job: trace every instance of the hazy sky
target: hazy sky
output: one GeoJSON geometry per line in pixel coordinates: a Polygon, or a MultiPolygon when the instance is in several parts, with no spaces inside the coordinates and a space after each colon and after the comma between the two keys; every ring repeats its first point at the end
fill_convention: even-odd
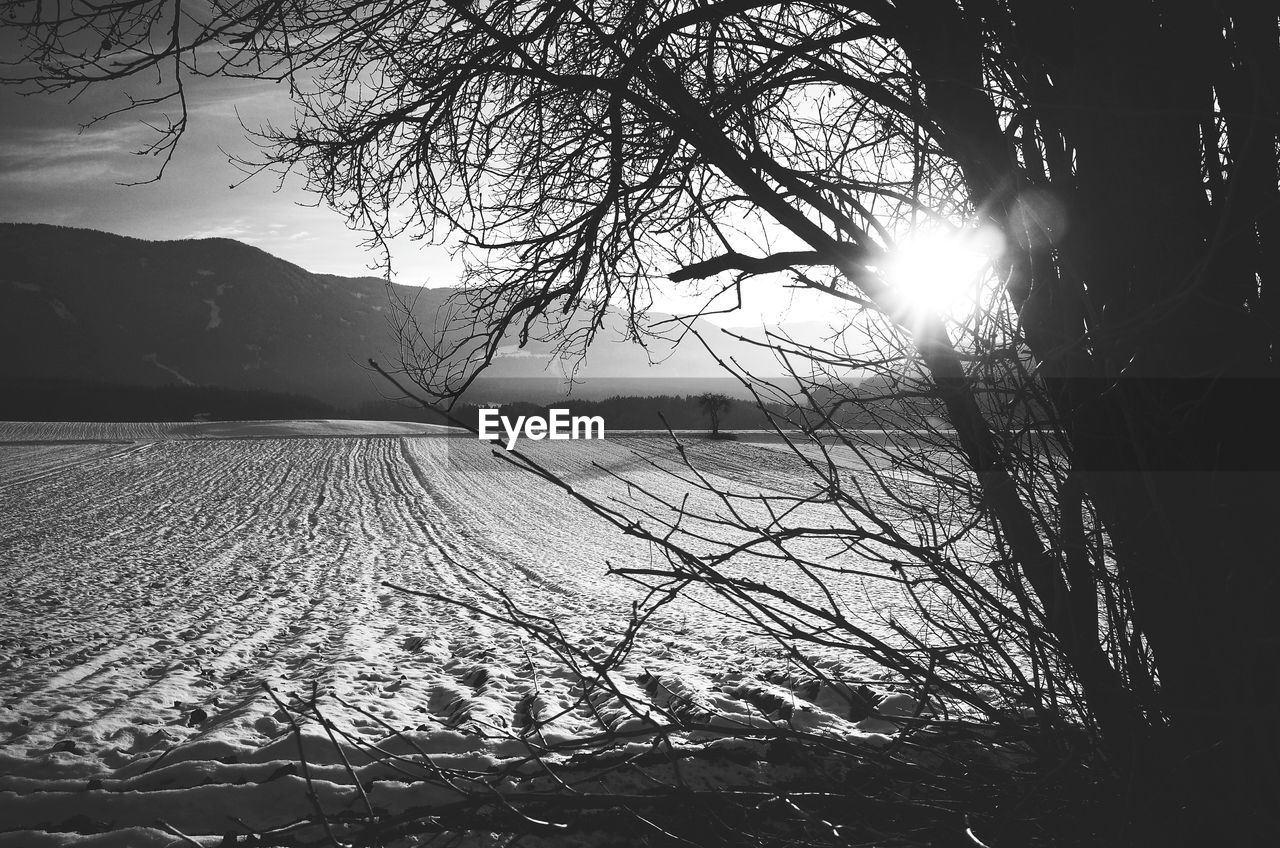
{"type": "MultiPolygon", "coordinates": [[[[303,190],[302,178],[291,174],[283,184],[263,173],[232,189],[244,176],[228,159],[228,154],[247,156],[255,151],[241,123],[255,129],[266,122],[287,123],[293,112],[285,87],[253,80],[195,80],[189,93],[189,128],[162,180],[149,185],[123,186],[119,183],[149,179],[155,175],[160,159],[134,154],[158,137],[132,113],[81,129],[82,124],[125,103],[120,91],[90,90],[73,103],[66,95],[23,97],[7,87],[0,87],[0,221],[46,223],[89,228],[154,240],[220,236],[244,241],[311,271],[354,276],[368,274],[377,256],[361,247],[362,235],[347,228],[342,215],[317,203],[317,198],[303,190]]],[[[425,247],[407,240],[393,250],[397,283],[436,286],[454,284],[459,270],[443,247],[425,247]]],[[[777,283],[757,285],[745,311],[735,316],[712,319],[721,324],[758,324],[763,313],[770,321],[811,319],[824,314],[810,305],[791,306],[793,292],[777,291],[777,283]]],[[[128,90],[139,96],[149,94],[143,81],[134,80],[128,90]]],[[[659,309],[678,310],[677,301],[663,301],[659,309]]]]}
{"type": "MultiPolygon", "coordinates": [[[[262,174],[232,189],[245,176],[229,162],[227,153],[250,155],[255,151],[239,121],[254,129],[267,121],[286,122],[293,113],[286,90],[273,84],[239,80],[198,80],[191,95],[190,126],[162,180],[155,184],[127,187],[118,184],[155,176],[160,159],[134,154],[156,140],[156,134],[129,113],[82,130],[80,125],[123,103],[118,91],[92,90],[73,103],[65,95],[22,97],[5,87],[0,92],[0,220],[50,223],[92,228],[149,239],[166,239],[223,236],[247,242],[313,271],[351,275],[365,274],[374,257],[361,248],[361,234],[348,230],[341,214],[316,204],[316,198],[303,190],[301,177],[289,177],[281,188],[269,175],[262,174]]],[[[396,253],[399,282],[447,286],[457,276],[445,250],[407,245],[396,253]]],[[[132,81],[130,92],[146,93],[143,81],[132,81]]]]}

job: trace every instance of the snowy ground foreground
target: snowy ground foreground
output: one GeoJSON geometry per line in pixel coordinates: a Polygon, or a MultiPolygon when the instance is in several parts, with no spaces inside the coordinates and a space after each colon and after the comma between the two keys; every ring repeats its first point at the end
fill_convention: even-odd
{"type": "MultiPolygon", "coordinates": [[[[514,730],[531,712],[541,720],[539,743],[600,731],[600,720],[630,721],[622,712],[574,707],[582,682],[518,632],[461,607],[394,591],[383,580],[497,609],[496,583],[536,614],[555,616],[582,645],[602,655],[623,627],[636,587],[605,575],[606,566],[653,563],[648,545],[622,536],[558,491],[493,457],[490,447],[469,438],[421,437],[423,425],[299,422],[283,425],[0,425],[0,575],[0,846],[191,844],[158,828],[161,819],[207,846],[240,829],[229,816],[263,829],[309,816],[296,739],[262,683],[293,703],[320,687],[326,714],[353,736],[405,755],[410,741],[444,767],[479,768],[528,753],[532,737],[514,730]],[[235,438],[330,433],[336,438],[235,438]]],[[[616,680],[639,701],[665,706],[681,698],[733,723],[760,726],[762,692],[794,703],[794,725],[870,745],[883,744],[895,726],[879,718],[851,724],[838,692],[775,674],[786,666],[777,648],[754,640],[741,628],[688,603],[667,608],[616,680]]],[[[521,443],[584,490],[626,497],[626,489],[590,464],[598,461],[678,501],[683,485],[648,468],[631,451],[652,452],[655,441],[625,437],[602,442],[521,443]]],[[[781,451],[756,445],[704,442],[695,450],[714,478],[740,489],[785,489],[795,478],[781,451]]],[[[443,801],[354,745],[343,746],[375,806],[392,812],[443,801]]],[[[362,809],[339,752],[319,728],[307,724],[302,741],[326,810],[362,809]]],[[[891,602],[886,590],[849,585],[850,615],[891,602]]],[[[826,660],[831,676],[850,680],[867,672],[850,657],[826,660]]]]}
{"type": "Polygon", "coordinates": [[[272,438],[334,436],[371,436],[390,435],[405,436],[448,433],[454,429],[447,426],[410,422],[320,419],[309,420],[217,422],[20,422],[0,422],[0,443],[102,441],[100,442],[181,439],[272,438]]]}

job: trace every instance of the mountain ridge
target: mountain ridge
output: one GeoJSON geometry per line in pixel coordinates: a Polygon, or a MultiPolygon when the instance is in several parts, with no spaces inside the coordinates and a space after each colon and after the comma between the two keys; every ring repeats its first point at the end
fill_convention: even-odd
{"type": "MultiPolygon", "coordinates": [[[[308,271],[257,247],[227,238],[152,240],[50,224],[0,223],[0,379],[66,380],[128,386],[188,385],[308,396],[344,409],[391,394],[391,387],[365,365],[369,358],[395,363],[400,352],[395,332],[397,300],[414,299],[418,321],[428,328],[446,299],[459,289],[406,287],[374,277],[348,277],[308,271]]],[[[712,356],[693,340],[677,346],[658,338],[645,347],[613,341],[608,326],[588,350],[575,375],[574,395],[601,397],[613,394],[670,394],[687,380],[685,392],[733,386],[712,356]]],[[[471,398],[532,399],[566,394],[568,385],[549,343],[534,340],[517,350],[514,337],[505,343],[471,398]]],[[[733,354],[768,372],[773,357],[766,351],[739,344],[733,354]]],[[[699,332],[716,335],[718,328],[698,321],[699,332]]]]}

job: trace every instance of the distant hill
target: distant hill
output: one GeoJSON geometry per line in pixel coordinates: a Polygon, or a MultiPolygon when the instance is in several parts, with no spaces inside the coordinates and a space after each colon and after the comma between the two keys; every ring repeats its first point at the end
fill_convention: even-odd
{"type": "MultiPolygon", "coordinates": [[[[304,395],[342,406],[377,393],[372,378],[357,364],[390,351],[387,292],[383,280],[313,274],[251,246],[227,239],[151,242],[92,231],[39,225],[0,224],[0,376],[84,381],[139,386],[170,384],[203,385],[304,395]]],[[[423,291],[427,306],[443,298],[444,292],[423,291]]]]}
{"type": "MultiPolygon", "coordinates": [[[[375,277],[350,278],[312,273],[254,247],[227,238],[154,242],[88,230],[31,224],[0,224],[0,385],[20,380],[141,387],[171,385],[210,387],[308,397],[343,410],[386,395],[386,383],[363,367],[370,357],[391,363],[398,352],[391,326],[397,308],[391,295],[415,300],[420,323],[427,327],[452,290],[391,286],[375,277]]],[[[573,389],[577,396],[680,394],[735,389],[696,338],[677,346],[658,340],[645,347],[620,341],[621,318],[608,322],[575,376],[586,383],[573,389]]],[[[470,397],[475,400],[542,399],[564,394],[566,365],[552,359],[550,345],[534,341],[520,349],[512,338],[470,397]]],[[[767,350],[738,344],[733,355],[760,374],[776,373],[780,369],[767,350]]],[[[714,326],[698,321],[698,329],[710,338],[728,341],[714,326]]]]}

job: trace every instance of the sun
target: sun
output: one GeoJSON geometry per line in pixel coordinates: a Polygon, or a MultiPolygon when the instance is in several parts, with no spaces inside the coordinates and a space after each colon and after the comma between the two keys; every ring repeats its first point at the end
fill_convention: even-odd
{"type": "Polygon", "coordinates": [[[898,241],[879,269],[894,296],[896,307],[911,317],[931,313],[948,318],[960,318],[970,313],[976,307],[993,262],[1003,250],[1003,237],[992,228],[951,228],[936,227],[916,230],[898,241]]]}

